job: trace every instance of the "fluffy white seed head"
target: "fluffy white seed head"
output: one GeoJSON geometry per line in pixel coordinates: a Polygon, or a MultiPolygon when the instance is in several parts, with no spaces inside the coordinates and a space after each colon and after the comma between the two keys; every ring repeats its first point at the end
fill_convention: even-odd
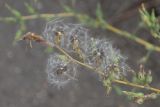
{"type": "Polygon", "coordinates": [[[72,80],[76,80],[77,68],[78,67],[74,64],[63,58],[61,58],[63,57],[57,54],[53,54],[55,55],[51,55],[48,59],[47,68],[46,67],[46,72],[48,76],[48,81],[49,83],[57,86],[58,87],[64,86],[65,85],[71,81],[72,80]]]}
{"type": "MultiPolygon", "coordinates": [[[[62,48],[69,53],[76,52],[84,57],[84,62],[96,68],[99,68],[105,72],[106,74],[112,71],[111,68],[118,68],[117,72],[115,72],[115,78],[119,79],[122,76],[126,75],[126,73],[129,68],[125,61],[127,59],[121,55],[120,51],[113,47],[111,43],[112,42],[107,41],[103,39],[102,40],[90,38],[88,35],[88,30],[81,25],[79,24],[70,24],[66,23],[65,24],[63,20],[55,20],[47,23],[44,33],[44,38],[45,38],[50,42],[54,42],[56,35],[55,31],[56,32],[60,32],[63,34],[60,38],[60,47],[62,48]]],[[[74,65],[72,63],[58,59],[57,56],[59,55],[55,54],[52,56],[48,59],[47,70],[49,83],[54,84],[61,86],[67,83],[74,78],[76,73],[76,68],[72,66],[74,65]],[[67,70],[60,75],[56,75],[57,71],[61,71],[63,70],[67,70]]]]}
{"type": "Polygon", "coordinates": [[[61,32],[63,35],[61,39],[61,47],[68,51],[73,51],[73,47],[72,49],[73,43],[73,39],[77,39],[78,43],[79,43],[79,47],[84,51],[86,51],[86,46],[88,38],[88,30],[85,28],[80,24],[74,24],[66,23],[62,20],[53,20],[55,21],[51,21],[47,23],[45,29],[43,33],[44,38],[50,42],[52,42],[53,43],[55,39],[56,33],[57,32],[61,32]]]}
{"type": "Polygon", "coordinates": [[[113,47],[111,43],[105,40],[100,40],[91,38],[90,41],[89,43],[88,41],[88,45],[87,50],[88,50],[86,54],[87,54],[87,58],[86,62],[91,65],[102,70],[107,74],[111,71],[111,67],[112,68],[118,67],[119,71],[117,72],[116,73],[115,78],[119,79],[121,76],[125,76],[127,71],[129,68],[127,64],[126,63],[126,57],[122,56],[120,52],[120,51],[113,47]]]}

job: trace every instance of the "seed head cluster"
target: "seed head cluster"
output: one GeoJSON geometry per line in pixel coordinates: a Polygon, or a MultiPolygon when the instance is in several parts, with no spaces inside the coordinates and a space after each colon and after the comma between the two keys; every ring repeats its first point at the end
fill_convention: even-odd
{"type": "MultiPolygon", "coordinates": [[[[107,75],[109,75],[112,71],[114,78],[119,79],[124,76],[126,75],[127,70],[128,66],[125,61],[127,59],[121,55],[119,50],[113,47],[113,46],[109,41],[105,40],[95,39],[89,36],[88,31],[88,30],[81,25],[79,24],[71,24],[66,23],[62,20],[55,20],[57,21],[52,21],[48,22],[44,31],[44,38],[48,41],[60,46],[63,49],[68,53],[73,53],[77,56],[80,61],[91,66],[95,67],[95,69],[98,69],[102,71],[107,75]]],[[[76,64],[75,64],[64,56],[59,53],[56,53],[49,57],[46,71],[48,75],[48,80],[50,84],[54,84],[58,86],[59,87],[63,86],[68,83],[72,80],[75,80],[77,76],[76,75],[78,70],[76,64]]]]}
{"type": "Polygon", "coordinates": [[[48,59],[46,71],[47,72],[48,80],[49,83],[55,85],[59,88],[62,86],[66,85],[66,84],[72,80],[76,80],[77,66],[71,62],[67,59],[60,55],[59,56],[56,52],[56,54],[51,55],[48,59]]]}

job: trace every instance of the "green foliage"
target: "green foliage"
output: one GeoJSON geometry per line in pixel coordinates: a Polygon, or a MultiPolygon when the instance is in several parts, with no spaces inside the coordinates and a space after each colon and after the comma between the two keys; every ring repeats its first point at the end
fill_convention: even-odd
{"type": "Polygon", "coordinates": [[[76,11],[70,7],[66,5],[62,5],[63,8],[66,12],[73,13],[76,11]]]}
{"type": "Polygon", "coordinates": [[[103,82],[103,86],[104,86],[106,90],[106,94],[108,95],[111,91],[112,89],[112,85],[111,87],[112,80],[108,78],[109,79],[104,79],[103,82]]]}
{"type": "Polygon", "coordinates": [[[48,46],[45,50],[46,53],[50,53],[54,51],[53,48],[49,47],[48,46]]]}
{"type": "Polygon", "coordinates": [[[33,6],[27,3],[25,3],[25,6],[29,14],[37,14],[37,12],[33,7],[33,6]]]}
{"type": "Polygon", "coordinates": [[[143,67],[141,64],[140,69],[137,73],[135,71],[134,73],[134,77],[133,75],[132,81],[135,83],[144,85],[148,85],[152,82],[152,78],[151,71],[145,72],[143,67]]]}
{"type": "Polygon", "coordinates": [[[58,57],[59,59],[65,62],[68,62],[68,58],[64,55],[60,55],[59,53],[58,57]]]}
{"type": "Polygon", "coordinates": [[[118,86],[114,85],[113,87],[115,91],[118,95],[123,95],[123,90],[118,86]]]}
{"type": "Polygon", "coordinates": [[[149,94],[145,94],[141,92],[135,92],[123,91],[124,95],[126,95],[129,99],[133,100],[137,103],[140,104],[144,104],[142,103],[146,100],[152,99],[156,99],[159,95],[160,94],[153,93],[149,94]]]}
{"type": "Polygon", "coordinates": [[[25,33],[21,30],[18,30],[15,35],[15,40],[17,40],[25,33]]]}
{"type": "Polygon", "coordinates": [[[16,19],[20,19],[22,17],[21,13],[17,10],[11,7],[7,4],[5,5],[8,10],[14,15],[16,19]]]}
{"type": "Polygon", "coordinates": [[[98,20],[102,20],[104,16],[103,17],[103,13],[100,5],[98,2],[97,6],[96,11],[95,10],[96,14],[98,20]]]}
{"type": "Polygon", "coordinates": [[[148,50],[148,53],[147,51],[146,55],[143,56],[139,61],[139,63],[143,64],[147,62],[149,59],[153,51],[154,50],[148,50]]]}
{"type": "Polygon", "coordinates": [[[103,14],[100,4],[98,4],[96,10],[96,14],[95,12],[96,16],[96,19],[94,19],[89,16],[85,14],[77,14],[77,12],[72,8],[68,6],[64,5],[63,6],[63,7],[65,11],[70,13],[74,13],[76,17],[77,17],[80,22],[88,26],[95,27],[93,28],[103,27],[103,29],[106,23],[106,20],[105,22],[103,14]]]}
{"type": "Polygon", "coordinates": [[[20,20],[19,24],[19,28],[16,33],[14,38],[13,45],[17,43],[16,42],[20,40],[23,34],[25,33],[26,29],[26,25],[24,20],[20,20]]]}
{"type": "Polygon", "coordinates": [[[13,8],[6,4],[6,7],[14,16],[11,18],[15,20],[15,23],[19,23],[19,28],[16,33],[15,35],[15,39],[13,43],[14,45],[16,41],[19,40],[23,33],[25,32],[26,28],[25,20],[21,17],[23,17],[21,13],[17,10],[13,8]]]}
{"type": "Polygon", "coordinates": [[[87,15],[77,15],[78,20],[82,23],[88,26],[91,26],[95,28],[98,28],[99,24],[95,22],[96,21],[89,16],[87,15]]]}
{"type": "Polygon", "coordinates": [[[100,4],[97,4],[97,7],[95,13],[96,11],[97,22],[96,23],[97,25],[102,27],[103,29],[105,27],[106,21],[105,22],[104,17],[101,6],[100,4]]]}
{"type": "MultiPolygon", "coordinates": [[[[119,73],[120,72],[121,72],[118,66],[111,66],[107,68],[108,70],[106,71],[110,73],[106,74],[109,75],[107,77],[103,77],[103,85],[106,89],[107,95],[111,92],[113,86],[112,85],[113,82],[117,77],[119,73]]],[[[122,94],[122,89],[121,91],[120,87],[114,85],[114,88],[116,92],[120,95],[122,94]]]]}
{"type": "Polygon", "coordinates": [[[144,93],[140,92],[135,92],[123,91],[124,94],[127,95],[128,98],[135,101],[135,102],[139,104],[143,104],[144,100],[145,100],[144,97],[144,93]]]}
{"type": "Polygon", "coordinates": [[[147,27],[150,31],[153,37],[160,39],[160,25],[157,18],[155,14],[155,12],[153,9],[151,13],[149,13],[145,8],[143,4],[142,7],[139,11],[141,16],[141,18],[145,26],[147,26],[147,27]]]}

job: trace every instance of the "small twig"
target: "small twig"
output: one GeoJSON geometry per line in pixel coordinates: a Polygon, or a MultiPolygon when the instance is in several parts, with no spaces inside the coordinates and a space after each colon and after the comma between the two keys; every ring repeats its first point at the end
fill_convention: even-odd
{"type": "MultiPolygon", "coordinates": [[[[33,33],[29,32],[30,33],[25,34],[23,38],[21,39],[24,40],[35,41],[44,45],[46,45],[50,47],[55,48],[57,49],[72,61],[91,70],[92,71],[94,71],[98,73],[99,75],[103,76],[107,77],[106,76],[102,71],[98,71],[93,67],[87,64],[81,62],[75,59],[71,56],[63,49],[59,46],[55,44],[51,43],[48,41],[47,41],[39,35],[37,35],[33,33]]],[[[141,85],[133,83],[127,81],[117,80],[116,79],[112,81],[119,84],[127,85],[125,86],[130,86],[134,87],[148,90],[158,93],[160,93],[160,89],[155,88],[148,86],[141,85]]]]}
{"type": "Polygon", "coordinates": [[[160,47],[152,44],[151,43],[144,40],[135,35],[131,34],[130,33],[119,29],[109,24],[106,24],[105,28],[108,30],[109,30],[121,36],[126,37],[136,42],[141,45],[143,45],[146,49],[153,50],[159,52],[160,52],[160,47]]]}
{"type": "MultiPolygon", "coordinates": [[[[55,14],[45,13],[43,14],[36,14],[32,15],[24,16],[21,17],[22,20],[32,20],[40,18],[46,18],[59,17],[69,17],[73,16],[73,13],[59,13],[55,14]]],[[[5,22],[14,22],[15,21],[15,17],[0,17],[0,21],[5,22]]]]}
{"type": "Polygon", "coordinates": [[[73,13],[64,13],[50,14],[49,13],[47,14],[48,13],[44,14],[33,15],[27,16],[23,16],[22,19],[27,20],[31,20],[39,18],[46,18],[59,17],[68,17],[73,16],[73,13]]]}

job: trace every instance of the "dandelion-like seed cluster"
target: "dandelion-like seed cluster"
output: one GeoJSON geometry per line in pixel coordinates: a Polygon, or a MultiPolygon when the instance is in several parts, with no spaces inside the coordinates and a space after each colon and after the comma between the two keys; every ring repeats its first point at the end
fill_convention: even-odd
{"type": "Polygon", "coordinates": [[[57,86],[58,87],[64,86],[66,84],[72,80],[76,80],[76,75],[77,71],[76,67],[78,67],[73,63],[68,60],[68,59],[63,56],[56,54],[51,55],[48,59],[48,61],[46,71],[48,75],[48,80],[50,84],[53,84],[57,86]]]}
{"type": "MultiPolygon", "coordinates": [[[[82,26],[83,25],[77,24],[71,24],[66,23],[62,20],[53,20],[55,21],[51,21],[47,23],[45,28],[44,33],[43,31],[44,37],[45,39],[50,42],[54,42],[56,40],[57,34],[58,33],[62,33],[60,34],[61,36],[61,41],[60,46],[65,49],[69,51],[73,51],[73,39],[74,41],[76,39],[79,43],[79,47],[83,48],[84,46],[85,48],[87,43],[88,37],[88,32],[86,31],[89,31],[82,26]]],[[[85,50],[87,48],[83,49],[85,50]]]]}
{"type": "MultiPolygon", "coordinates": [[[[68,53],[72,53],[77,54],[81,62],[82,62],[89,65],[94,67],[96,69],[100,70],[107,75],[112,74],[113,78],[119,79],[124,76],[125,76],[127,71],[128,67],[125,61],[126,58],[121,55],[119,50],[118,50],[112,46],[112,45],[109,41],[96,39],[89,37],[88,32],[88,30],[81,25],[79,24],[72,24],[64,23],[63,20],[58,20],[54,21],[48,22],[44,31],[44,38],[48,41],[60,46],[63,49],[68,53]]],[[[74,63],[68,59],[63,57],[65,56],[64,55],[60,55],[60,52],[49,57],[46,71],[47,71],[49,83],[54,84],[59,86],[63,86],[71,81],[76,79],[76,75],[78,70],[74,63]]]]}

